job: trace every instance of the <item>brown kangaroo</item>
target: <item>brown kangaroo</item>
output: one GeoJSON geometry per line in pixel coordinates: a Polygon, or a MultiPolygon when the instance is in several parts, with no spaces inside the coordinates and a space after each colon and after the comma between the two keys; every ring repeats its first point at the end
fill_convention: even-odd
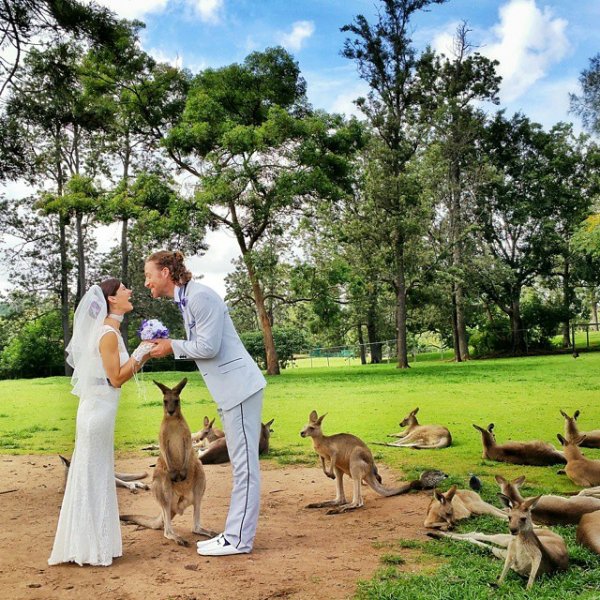
{"type": "Polygon", "coordinates": [[[205,416],[203,422],[203,429],[200,430],[192,434],[192,442],[195,447],[201,446],[202,447],[207,447],[212,442],[218,439],[223,438],[225,434],[222,430],[213,427],[216,418],[209,420],[207,416],[205,416]]]}
{"type": "Polygon", "coordinates": [[[180,394],[188,379],[184,379],[172,389],[158,382],[153,381],[163,392],[164,414],[159,433],[160,454],[153,473],[152,492],[161,509],[161,514],[154,518],[138,515],[121,515],[121,520],[153,529],[164,528],[164,537],[176,541],[179,545],[187,546],[188,542],[174,532],[172,526],[172,518],[177,514],[182,514],[187,507],[193,504],[194,510],[194,520],[193,533],[213,537],[215,533],[201,527],[200,508],[206,485],[205,476],[202,465],[192,447],[191,433],[180,407],[180,394]]]}
{"type": "Polygon", "coordinates": [[[600,554],[600,510],[583,515],[579,523],[576,534],[577,542],[598,554],[600,554]]]}
{"type": "MultiPolygon", "coordinates": [[[[555,495],[541,495],[531,510],[533,522],[548,525],[556,525],[577,524],[585,514],[600,510],[600,499],[591,497],[577,496],[564,497],[555,495]]],[[[501,489],[501,493],[508,497],[515,505],[524,501],[519,489],[525,480],[525,476],[516,477],[512,482],[497,474],[495,478],[501,489]]]]}
{"type": "Polygon", "coordinates": [[[453,528],[458,520],[462,520],[475,515],[491,515],[504,520],[508,518],[506,513],[490,504],[486,503],[476,492],[468,490],[457,490],[457,486],[453,485],[446,493],[442,493],[437,490],[433,492],[433,497],[428,508],[424,526],[433,529],[447,530],[453,528]]]}
{"type": "MultiPolygon", "coordinates": [[[[226,463],[230,460],[227,447],[226,439],[224,438],[218,438],[210,443],[205,449],[200,449],[198,455],[203,464],[219,464],[226,463]]],[[[268,423],[261,423],[261,431],[259,439],[259,454],[263,454],[268,453],[270,434],[274,431],[270,428],[275,419],[271,419],[268,423]]]]}
{"type": "Polygon", "coordinates": [[[497,444],[493,431],[494,427],[493,422],[485,429],[473,423],[473,427],[481,432],[483,445],[483,458],[497,461],[523,465],[546,466],[557,464],[566,464],[566,459],[563,453],[557,451],[554,447],[547,443],[542,441],[518,442],[507,442],[503,444],[497,444]]]}
{"type": "Polygon", "coordinates": [[[320,416],[313,410],[309,416],[309,422],[299,434],[303,437],[312,437],[314,449],[320,457],[323,471],[327,477],[336,480],[337,494],[334,500],[310,504],[306,508],[336,507],[329,510],[326,514],[338,514],[359,508],[364,505],[361,489],[362,480],[377,493],[383,496],[392,496],[406,493],[411,489],[415,489],[414,482],[408,483],[396,488],[388,488],[383,485],[371,452],[364,442],[354,435],[344,433],[327,436],[322,434],[321,424],[326,414],[320,416]],[[349,475],[353,481],[353,499],[351,503],[347,503],[343,486],[343,475],[349,475]],[[329,461],[329,470],[326,466],[329,461]]]}
{"type": "Polygon", "coordinates": [[[561,410],[561,413],[565,420],[565,438],[568,440],[574,439],[580,436],[586,436],[580,445],[581,447],[594,448],[600,448],[600,430],[593,430],[585,432],[580,432],[576,422],[580,414],[580,410],[576,410],[573,417],[569,417],[565,412],[561,410]]]}
{"type": "Polygon", "coordinates": [[[567,440],[561,435],[557,433],[557,437],[563,446],[565,454],[568,462],[565,471],[570,480],[577,485],[584,487],[600,486],[600,460],[594,460],[586,458],[582,453],[578,447],[586,436],[579,436],[578,438],[567,440]]]}
{"type": "Polygon", "coordinates": [[[390,434],[389,437],[401,438],[398,441],[386,444],[387,446],[400,447],[406,447],[418,449],[433,449],[444,448],[450,446],[452,442],[451,434],[447,428],[439,425],[420,425],[416,417],[420,408],[417,407],[404,418],[400,425],[402,427],[406,427],[405,431],[394,434],[390,434]]]}
{"type": "Polygon", "coordinates": [[[510,510],[508,517],[510,534],[501,534],[489,535],[476,532],[461,534],[442,532],[431,532],[427,534],[431,537],[438,538],[444,537],[466,541],[491,550],[495,557],[505,559],[504,567],[497,584],[502,584],[509,569],[512,569],[522,576],[528,577],[527,589],[531,588],[537,576],[546,573],[550,573],[568,568],[568,552],[564,541],[561,536],[547,529],[534,529],[531,517],[531,510],[539,498],[529,498],[521,503],[514,503],[506,496],[499,494],[502,500],[510,510]]]}

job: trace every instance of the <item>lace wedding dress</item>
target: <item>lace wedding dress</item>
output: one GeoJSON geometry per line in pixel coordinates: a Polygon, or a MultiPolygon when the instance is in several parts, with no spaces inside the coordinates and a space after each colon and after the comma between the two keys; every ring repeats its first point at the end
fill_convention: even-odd
{"type": "MultiPolygon", "coordinates": [[[[77,414],[75,447],[69,472],[52,552],[48,561],[50,565],[68,562],[74,562],[80,565],[87,564],[109,566],[114,558],[123,555],[114,471],[114,434],[116,413],[121,389],[111,388],[109,393],[98,397],[81,397],[77,414]]],[[[123,340],[115,329],[107,325],[101,325],[98,343],[103,335],[111,333],[118,335],[118,345],[121,367],[129,358],[123,340]]]]}

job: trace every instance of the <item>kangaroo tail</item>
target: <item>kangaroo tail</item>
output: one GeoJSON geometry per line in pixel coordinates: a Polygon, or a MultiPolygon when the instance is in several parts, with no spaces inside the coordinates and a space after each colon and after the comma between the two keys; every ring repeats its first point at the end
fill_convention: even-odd
{"type": "Polygon", "coordinates": [[[377,481],[381,484],[382,484],[382,479],[380,475],[376,466],[377,465],[373,465],[373,474],[377,481]]]}
{"type": "Polygon", "coordinates": [[[160,529],[163,525],[163,521],[162,514],[157,515],[159,516],[154,517],[150,517],[142,515],[120,515],[120,520],[126,522],[135,524],[151,529],[160,529]]]}
{"type": "Polygon", "coordinates": [[[418,480],[404,483],[400,486],[393,488],[388,488],[381,483],[381,477],[377,477],[373,474],[365,479],[366,483],[377,493],[382,496],[386,497],[404,494],[413,489],[422,489],[422,483],[418,480]]]}
{"type": "Polygon", "coordinates": [[[115,472],[115,477],[123,481],[133,481],[143,479],[148,476],[146,472],[129,474],[125,473],[121,473],[115,472]]]}

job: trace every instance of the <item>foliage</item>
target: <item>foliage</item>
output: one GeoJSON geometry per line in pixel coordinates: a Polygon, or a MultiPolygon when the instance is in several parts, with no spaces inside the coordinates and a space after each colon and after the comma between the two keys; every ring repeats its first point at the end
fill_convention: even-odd
{"type": "MultiPolygon", "coordinates": [[[[286,327],[273,327],[273,336],[277,353],[280,368],[284,370],[293,359],[295,354],[305,351],[307,347],[307,340],[305,335],[302,330],[286,327]]],[[[249,353],[262,369],[266,369],[266,357],[262,334],[260,331],[248,331],[240,334],[241,339],[249,353]]]]}

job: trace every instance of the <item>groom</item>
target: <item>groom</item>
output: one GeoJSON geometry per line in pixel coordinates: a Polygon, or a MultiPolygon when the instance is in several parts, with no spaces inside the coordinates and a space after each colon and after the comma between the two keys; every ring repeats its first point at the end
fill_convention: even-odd
{"type": "Polygon", "coordinates": [[[198,542],[198,554],[206,556],[220,556],[247,553],[252,550],[259,514],[260,489],[259,442],[263,393],[266,382],[261,372],[243,345],[235,329],[224,302],[211,288],[191,280],[192,276],[185,266],[181,252],[160,251],[150,255],[145,264],[145,284],[154,298],[172,297],[180,310],[184,321],[187,340],[163,339],[156,341],[150,356],[157,358],[173,353],[176,360],[194,359],[210,393],[217,404],[224,430],[233,473],[231,501],[224,532],[211,540],[198,542]]]}

